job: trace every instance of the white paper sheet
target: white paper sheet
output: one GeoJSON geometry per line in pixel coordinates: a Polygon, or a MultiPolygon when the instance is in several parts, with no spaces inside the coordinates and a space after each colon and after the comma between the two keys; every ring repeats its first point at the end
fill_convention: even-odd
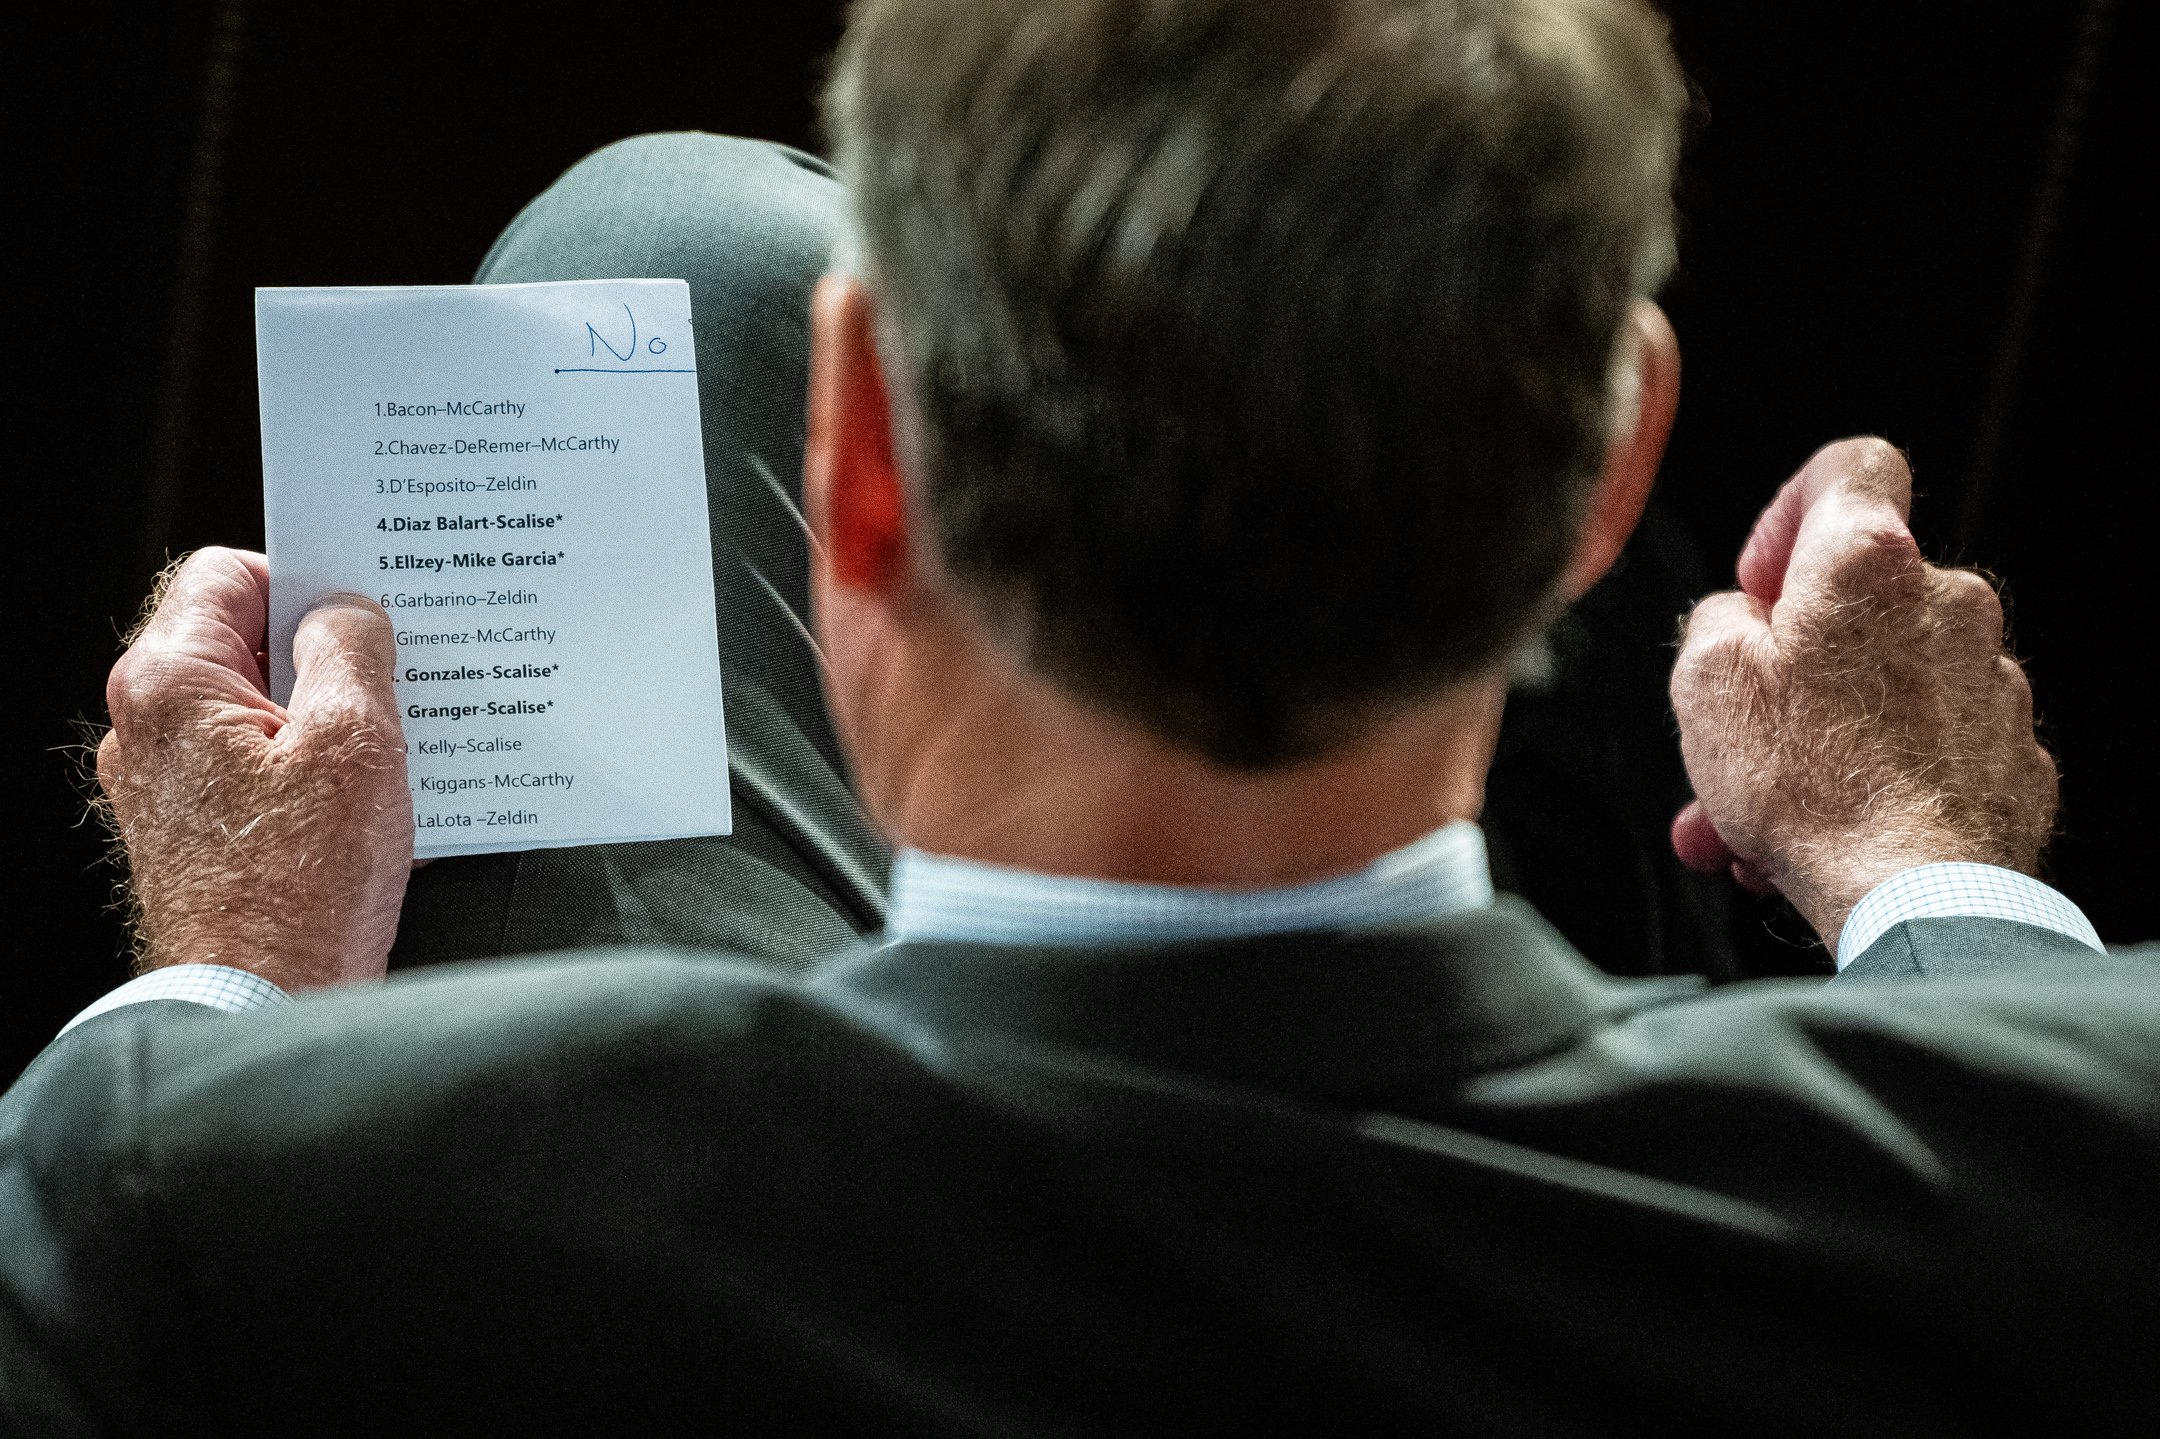
{"type": "Polygon", "coordinates": [[[362,592],[385,604],[398,634],[398,696],[405,728],[420,857],[729,832],[730,812],[709,534],[688,289],[680,280],[619,280],[495,286],[258,289],[256,309],[271,607],[272,694],[283,703],[293,688],[292,637],[304,612],[331,592],[362,592]]]}

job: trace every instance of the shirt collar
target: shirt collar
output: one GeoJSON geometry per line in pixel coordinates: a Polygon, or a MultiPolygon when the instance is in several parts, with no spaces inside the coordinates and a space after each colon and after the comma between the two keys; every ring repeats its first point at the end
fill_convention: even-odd
{"type": "Polygon", "coordinates": [[[942,941],[995,944],[1117,945],[1242,938],[1275,934],[1426,923],[1492,905],[1493,891],[1482,833],[1473,822],[1453,822],[1351,874],[1293,886],[1248,891],[1133,883],[1044,874],[905,849],[894,859],[885,935],[892,942],[942,941]]]}

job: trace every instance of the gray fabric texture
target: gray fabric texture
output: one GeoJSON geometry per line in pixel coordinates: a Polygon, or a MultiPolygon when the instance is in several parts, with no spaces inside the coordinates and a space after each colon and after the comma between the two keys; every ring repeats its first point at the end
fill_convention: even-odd
{"type": "Polygon", "coordinates": [[[1943,917],[1908,920],[1887,930],[1838,976],[1841,981],[1886,979],[1981,978],[2042,964],[2070,971],[2083,962],[2107,959],[2077,939],[2043,927],[1993,918],[1943,917]]]}
{"type": "Polygon", "coordinates": [[[1602,976],[1518,900],[1430,925],[1213,943],[1092,948],[926,944],[864,947],[801,984],[707,953],[611,952],[441,969],[241,1016],[170,1001],[101,1014],[50,1047],[0,1102],[0,1434],[684,1433],[1051,1436],[1153,1434],[2141,1434],[2160,1425],[2148,1351],[2160,1314],[2160,971],[2142,956],[2057,955],[2045,932],[1932,921],[1934,940],[2016,961],[1983,977],[1761,982],[1702,994],[1683,981],[1602,976]]]}
{"type": "MultiPolygon", "coordinates": [[[[700,134],[659,134],[619,142],[582,161],[519,214],[479,267],[479,283],[605,278],[681,278],[691,289],[735,826],[731,836],[443,859],[414,874],[391,967],[595,946],[654,943],[728,950],[784,973],[800,972],[880,926],[889,855],[856,804],[825,713],[808,632],[807,544],[799,515],[809,293],[825,267],[841,216],[841,193],[821,161],[780,146],[700,134]]],[[[636,715],[624,718],[634,743],[665,746],[668,735],[635,732],[636,715]]]]}

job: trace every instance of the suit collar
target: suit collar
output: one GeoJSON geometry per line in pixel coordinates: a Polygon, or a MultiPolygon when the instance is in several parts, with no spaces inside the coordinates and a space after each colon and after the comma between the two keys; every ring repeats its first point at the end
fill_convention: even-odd
{"type": "Polygon", "coordinates": [[[1614,1015],[1673,995],[1671,981],[1620,982],[1599,974],[1523,903],[1504,897],[1490,907],[1419,925],[1192,943],[1092,947],[914,942],[895,944],[836,966],[813,982],[818,988],[871,1001],[876,1012],[945,1040],[990,1038],[1113,1056],[1147,1066],[1251,1084],[1342,1104],[1387,1104],[1446,1088],[1473,1074],[1515,1065],[1565,1047],[1614,1015]]]}

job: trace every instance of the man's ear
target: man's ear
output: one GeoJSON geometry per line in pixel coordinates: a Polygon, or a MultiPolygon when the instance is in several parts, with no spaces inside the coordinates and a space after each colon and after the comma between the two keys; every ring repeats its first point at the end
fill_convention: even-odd
{"type": "Polygon", "coordinates": [[[1667,317],[1656,303],[1641,299],[1630,308],[1622,343],[1631,347],[1636,376],[1633,417],[1619,416],[1603,469],[1589,503],[1575,554],[1562,580],[1561,595],[1568,602],[1580,597],[1610,570],[1636,526],[1651,491],[1676,414],[1681,379],[1678,341],[1667,317]]]}
{"type": "Polygon", "coordinates": [[[810,372],[804,476],[805,515],[835,584],[858,589],[888,590],[906,574],[908,552],[905,511],[892,431],[892,409],[875,342],[876,316],[870,293],[853,277],[831,274],[819,281],[812,303],[810,372]]]}

